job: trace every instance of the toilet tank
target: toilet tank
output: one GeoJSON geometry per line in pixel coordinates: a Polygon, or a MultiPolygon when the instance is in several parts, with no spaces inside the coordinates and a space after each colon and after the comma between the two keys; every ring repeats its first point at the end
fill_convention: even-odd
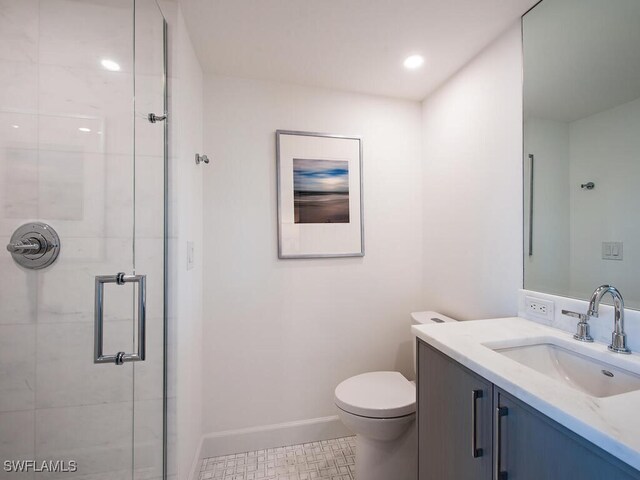
{"type": "MultiPolygon", "coordinates": [[[[421,312],[415,312],[411,313],[411,325],[430,324],[450,322],[458,321],[454,319],[433,311],[423,311],[421,312]]],[[[413,342],[413,356],[414,374],[416,374],[416,342],[414,337],[413,342]]]]}

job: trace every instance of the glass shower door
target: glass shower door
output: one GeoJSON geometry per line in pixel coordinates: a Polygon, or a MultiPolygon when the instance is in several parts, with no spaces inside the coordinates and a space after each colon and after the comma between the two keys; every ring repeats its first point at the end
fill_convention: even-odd
{"type": "MultiPolygon", "coordinates": [[[[70,0],[0,0],[0,153],[0,352],[0,479],[55,478],[97,480],[161,479],[163,471],[164,253],[164,123],[150,123],[148,113],[164,113],[164,74],[163,19],[155,2],[140,0],[93,0],[87,3],[70,0]],[[114,276],[119,273],[146,276],[146,353],[144,361],[95,363],[96,276],[114,276]],[[36,270],[17,262],[3,246],[17,242],[11,237],[20,226],[32,227],[40,221],[56,231],[60,240],[59,255],[51,265],[36,270]]],[[[105,355],[136,354],[139,345],[140,293],[136,283],[104,283],[102,350],[105,355]]]]}
{"type": "Polygon", "coordinates": [[[164,460],[164,306],[165,196],[165,126],[166,56],[166,24],[155,0],[135,0],[135,43],[134,47],[135,65],[135,152],[134,181],[135,187],[134,272],[147,275],[147,360],[134,364],[134,420],[133,424],[134,450],[133,458],[134,476],[135,480],[162,479],[164,460]]]}

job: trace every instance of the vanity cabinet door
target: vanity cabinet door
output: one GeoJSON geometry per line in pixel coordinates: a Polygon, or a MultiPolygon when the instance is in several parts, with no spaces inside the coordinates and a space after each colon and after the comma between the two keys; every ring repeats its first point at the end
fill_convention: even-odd
{"type": "Polygon", "coordinates": [[[600,448],[585,440],[539,412],[498,388],[494,386],[494,413],[495,425],[494,440],[499,443],[494,447],[497,454],[495,460],[499,472],[498,479],[503,480],[565,480],[569,479],[592,480],[640,480],[640,472],[623,463],[600,448]]]}
{"type": "Polygon", "coordinates": [[[467,369],[442,353],[418,339],[417,380],[419,472],[419,480],[490,480],[492,471],[492,403],[493,387],[491,383],[467,369]]]}

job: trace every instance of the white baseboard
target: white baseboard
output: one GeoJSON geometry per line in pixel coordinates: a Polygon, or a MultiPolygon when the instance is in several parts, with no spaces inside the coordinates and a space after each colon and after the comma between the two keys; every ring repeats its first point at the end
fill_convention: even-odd
{"type": "MultiPolygon", "coordinates": [[[[344,426],[337,416],[331,416],[306,420],[242,429],[218,432],[204,435],[200,444],[197,465],[205,458],[290,445],[326,440],[353,435],[353,433],[344,426]]],[[[190,477],[191,480],[196,480],[197,469],[190,477]]]]}

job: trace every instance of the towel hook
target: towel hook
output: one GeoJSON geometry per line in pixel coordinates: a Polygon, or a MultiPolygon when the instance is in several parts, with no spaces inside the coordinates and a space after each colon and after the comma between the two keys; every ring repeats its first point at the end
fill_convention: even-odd
{"type": "Polygon", "coordinates": [[[199,165],[201,163],[209,164],[209,160],[210,161],[207,155],[201,155],[197,153],[195,155],[195,161],[196,165],[199,165]]]}

